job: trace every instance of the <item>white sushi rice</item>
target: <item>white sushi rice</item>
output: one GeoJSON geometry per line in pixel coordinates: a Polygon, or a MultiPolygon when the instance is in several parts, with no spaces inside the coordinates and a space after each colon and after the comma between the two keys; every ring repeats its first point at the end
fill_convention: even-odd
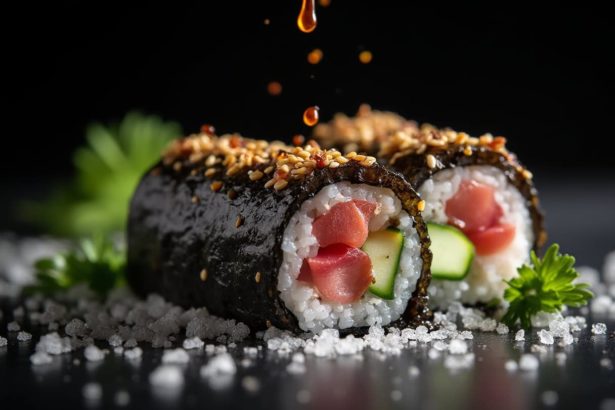
{"type": "Polygon", "coordinates": [[[445,204],[457,192],[462,180],[472,180],[494,188],[496,201],[503,210],[502,220],[515,226],[516,230],[515,238],[509,246],[496,254],[488,255],[476,255],[468,275],[463,281],[432,280],[429,290],[431,307],[445,309],[453,301],[459,301],[470,304],[481,302],[487,303],[496,298],[501,299],[506,286],[505,281],[517,276],[517,268],[528,261],[531,248],[534,241],[531,218],[523,196],[507,179],[505,175],[500,169],[489,166],[468,166],[443,170],[437,173],[430,179],[424,182],[418,192],[427,203],[423,215],[425,221],[446,224],[448,220],[445,210],[445,204]]]}
{"type": "Polygon", "coordinates": [[[285,231],[282,246],[284,257],[278,276],[278,288],[280,295],[286,306],[297,318],[301,329],[317,333],[327,328],[345,328],[388,324],[399,318],[405,310],[420,274],[422,265],[419,237],[408,214],[402,210],[401,202],[390,189],[346,182],[341,182],[324,187],[311,199],[304,202],[299,210],[291,219],[285,231]],[[391,218],[399,220],[399,228],[404,235],[405,239],[400,262],[400,267],[395,280],[393,300],[385,300],[366,292],[361,299],[353,303],[343,304],[327,302],[322,300],[313,286],[296,280],[304,259],[316,256],[319,248],[316,237],[312,234],[312,225],[315,218],[325,213],[334,205],[352,200],[365,200],[379,205],[379,211],[369,222],[369,231],[378,231],[387,227],[391,218]]]}

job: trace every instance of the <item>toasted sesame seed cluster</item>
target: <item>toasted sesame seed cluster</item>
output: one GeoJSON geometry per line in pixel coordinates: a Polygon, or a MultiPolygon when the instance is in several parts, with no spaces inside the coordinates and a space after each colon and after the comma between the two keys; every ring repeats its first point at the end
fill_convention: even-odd
{"type": "Polygon", "coordinates": [[[179,172],[186,166],[191,166],[191,173],[195,174],[202,171],[205,177],[214,179],[209,187],[214,191],[218,191],[223,187],[222,176],[230,177],[246,174],[251,181],[265,180],[264,187],[280,191],[287,187],[290,182],[302,179],[317,169],[327,168],[337,168],[352,161],[366,167],[372,167],[376,162],[376,158],[351,152],[345,155],[334,149],[322,149],[315,141],[310,141],[303,147],[292,147],[278,141],[270,142],[245,138],[235,134],[229,134],[217,137],[205,126],[201,133],[192,135],[172,142],[163,155],[163,165],[179,172]]]}
{"type": "Polygon", "coordinates": [[[398,159],[411,155],[423,155],[428,168],[433,169],[438,167],[437,153],[447,150],[459,150],[467,156],[472,156],[476,150],[481,149],[495,152],[504,156],[526,180],[532,178],[531,172],[521,166],[514,155],[506,149],[506,138],[487,133],[477,137],[473,137],[464,132],[458,132],[451,129],[441,129],[429,124],[418,126],[415,122],[409,121],[398,115],[390,112],[372,111],[368,105],[362,105],[355,117],[349,117],[343,114],[336,114],[333,120],[329,123],[321,125],[314,130],[314,137],[323,145],[341,148],[345,152],[349,148],[374,154],[393,166],[398,159]]]}
{"type": "Polygon", "coordinates": [[[336,147],[341,148],[343,152],[360,151],[372,152],[377,145],[395,131],[417,132],[418,128],[416,123],[408,120],[393,112],[372,110],[368,104],[362,104],[355,117],[349,117],[342,113],[337,113],[329,123],[321,123],[314,128],[314,137],[326,148],[336,147]]]}

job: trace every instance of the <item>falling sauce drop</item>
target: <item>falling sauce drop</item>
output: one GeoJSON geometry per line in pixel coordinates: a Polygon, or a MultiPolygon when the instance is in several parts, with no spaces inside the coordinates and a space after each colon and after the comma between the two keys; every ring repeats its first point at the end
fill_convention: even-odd
{"type": "Polygon", "coordinates": [[[293,145],[297,146],[301,146],[305,141],[305,137],[304,136],[300,134],[297,134],[293,136],[292,141],[293,145]]]}
{"type": "Polygon", "coordinates": [[[360,62],[364,64],[368,64],[372,61],[373,57],[372,53],[370,51],[366,50],[360,52],[359,57],[360,62]]]}
{"type": "Polygon", "coordinates": [[[329,7],[331,3],[331,0],[319,0],[319,5],[323,7],[329,7]]]}
{"type": "Polygon", "coordinates": [[[282,92],[282,84],[277,81],[272,81],[268,83],[267,88],[268,93],[273,96],[277,96],[281,94],[282,92]]]}
{"type": "Polygon", "coordinates": [[[303,120],[306,125],[311,127],[317,124],[319,119],[318,110],[319,112],[319,107],[317,106],[312,106],[307,108],[304,112],[303,116],[303,120]]]}
{"type": "Polygon", "coordinates": [[[303,0],[301,9],[299,15],[297,19],[297,24],[299,28],[302,32],[308,33],[312,32],[316,28],[317,22],[315,10],[315,0],[303,0]]]}
{"type": "Polygon", "coordinates": [[[319,63],[322,60],[323,56],[323,52],[319,49],[315,49],[308,53],[307,59],[309,63],[315,65],[319,63]]]}

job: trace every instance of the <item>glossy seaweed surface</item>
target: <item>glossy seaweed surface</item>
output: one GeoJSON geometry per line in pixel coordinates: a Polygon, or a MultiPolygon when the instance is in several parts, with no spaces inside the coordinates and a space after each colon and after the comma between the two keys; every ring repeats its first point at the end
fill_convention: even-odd
{"type": "Polygon", "coordinates": [[[251,181],[245,173],[219,179],[223,184],[221,190],[215,191],[210,188],[211,181],[198,170],[188,167],[177,170],[159,164],[144,176],[134,195],[131,205],[128,228],[128,280],[133,289],[141,295],[154,292],[177,304],[184,306],[205,306],[212,314],[238,319],[254,329],[261,329],[272,324],[276,327],[298,331],[297,320],[280,299],[277,289],[277,276],[283,257],[281,247],[283,235],[287,223],[303,202],[312,197],[325,185],[343,181],[388,187],[400,198],[403,207],[412,217],[421,239],[422,273],[414,293],[403,316],[395,325],[424,323],[432,317],[427,307],[427,288],[431,277],[429,269],[431,256],[426,228],[417,210],[418,196],[408,183],[397,173],[378,165],[367,167],[350,163],[335,169],[330,168],[320,169],[280,191],[263,187],[263,181],[251,181]]]}

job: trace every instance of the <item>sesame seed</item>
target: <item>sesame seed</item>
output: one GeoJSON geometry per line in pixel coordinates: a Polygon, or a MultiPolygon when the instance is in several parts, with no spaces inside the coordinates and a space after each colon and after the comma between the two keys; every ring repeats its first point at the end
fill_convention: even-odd
{"type": "Polygon", "coordinates": [[[249,175],[250,180],[255,181],[260,179],[264,176],[263,172],[259,170],[255,170],[250,172],[249,175]]]}
{"type": "Polygon", "coordinates": [[[209,177],[213,176],[217,171],[218,170],[214,168],[210,168],[205,171],[204,176],[209,177]]]}
{"type": "Polygon", "coordinates": [[[235,190],[231,189],[230,189],[227,194],[228,198],[232,200],[236,199],[238,194],[237,193],[235,190]]]}
{"type": "Polygon", "coordinates": [[[182,166],[181,162],[175,162],[173,165],[173,167],[174,171],[178,172],[181,171],[182,167],[182,166]]]}
{"type": "Polygon", "coordinates": [[[276,180],[272,178],[273,179],[268,180],[265,184],[264,186],[265,188],[269,188],[273,186],[276,182],[276,180]]]}
{"type": "Polygon", "coordinates": [[[463,151],[464,155],[467,156],[471,156],[472,154],[472,150],[470,146],[466,146],[463,151]]]}
{"type": "Polygon", "coordinates": [[[436,159],[433,155],[429,154],[426,157],[426,163],[429,168],[432,169],[436,167],[436,159]]]}
{"type": "Polygon", "coordinates": [[[417,209],[421,212],[423,212],[425,208],[426,203],[425,200],[420,200],[417,205],[417,209]]]}
{"type": "Polygon", "coordinates": [[[218,192],[222,187],[223,183],[219,181],[215,181],[210,184],[211,191],[218,192]]]}
{"type": "Polygon", "coordinates": [[[260,283],[261,279],[261,273],[259,270],[257,273],[256,271],[255,277],[255,281],[256,283],[260,283]]]}
{"type": "Polygon", "coordinates": [[[196,204],[200,203],[200,198],[196,195],[191,198],[191,202],[194,204],[196,204]]]}
{"type": "Polygon", "coordinates": [[[356,155],[357,157],[357,153],[353,151],[354,152],[351,152],[345,155],[346,158],[351,159],[355,157],[356,155]]]}
{"type": "Polygon", "coordinates": [[[356,155],[351,158],[355,161],[360,162],[365,160],[366,158],[366,156],[364,155],[356,155]]]}
{"type": "Polygon", "coordinates": [[[235,227],[238,228],[242,225],[243,221],[242,217],[241,216],[240,214],[239,216],[237,216],[235,224],[235,227]]]}
{"type": "Polygon", "coordinates": [[[528,170],[523,170],[522,174],[525,179],[529,180],[533,178],[533,174],[528,170]]]}
{"type": "Polygon", "coordinates": [[[288,181],[283,179],[276,181],[275,184],[273,186],[276,191],[282,190],[283,189],[288,185],[288,181]]]}
{"type": "Polygon", "coordinates": [[[264,170],[265,175],[266,174],[271,174],[269,173],[273,172],[274,168],[273,166],[270,166],[268,167],[264,170]]]}
{"type": "Polygon", "coordinates": [[[340,166],[339,162],[333,161],[332,160],[329,164],[329,168],[338,168],[340,166]]]}
{"type": "Polygon", "coordinates": [[[207,269],[202,269],[199,276],[201,281],[206,281],[208,277],[208,273],[207,269]]]}

